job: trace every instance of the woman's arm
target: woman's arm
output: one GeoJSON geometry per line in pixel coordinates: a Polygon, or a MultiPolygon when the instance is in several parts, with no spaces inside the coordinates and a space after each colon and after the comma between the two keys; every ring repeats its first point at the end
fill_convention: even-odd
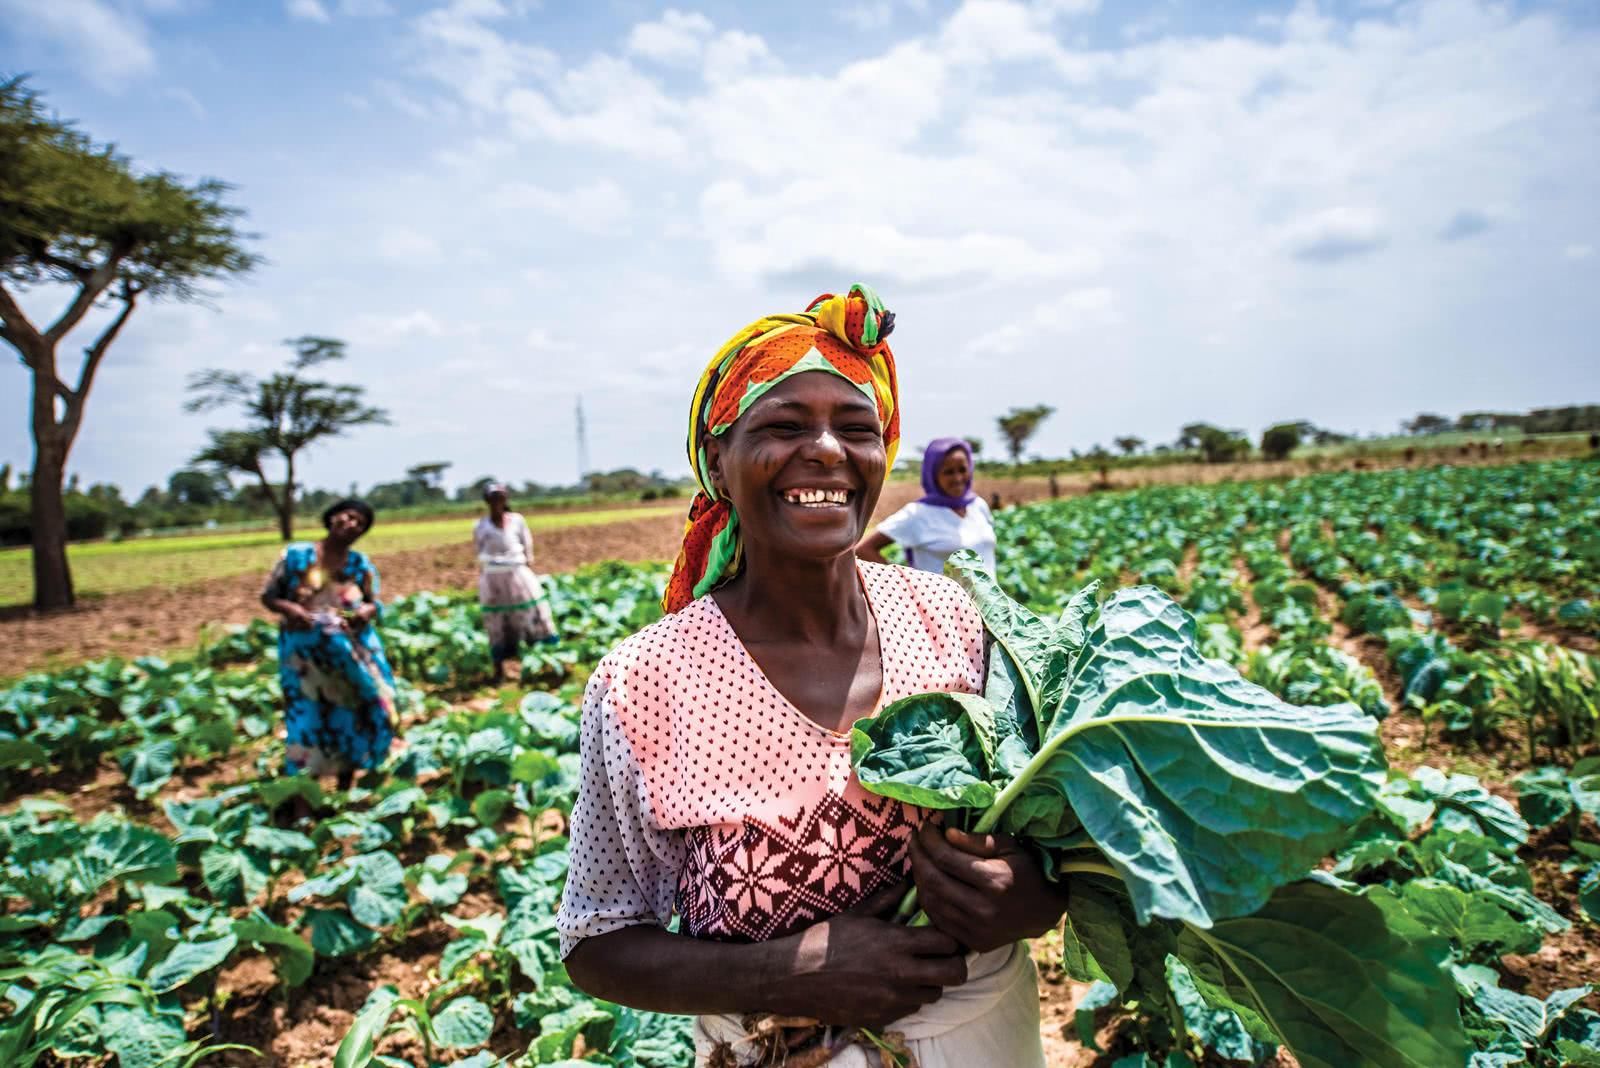
{"type": "Polygon", "coordinates": [[[285,597],[285,581],[286,569],[284,560],[280,557],[269,577],[263,589],[260,600],[264,607],[283,618],[285,624],[293,628],[303,628],[311,625],[310,614],[298,603],[285,597]]]}
{"type": "Polygon", "coordinates": [[[855,554],[860,559],[876,563],[889,563],[881,551],[894,541],[880,530],[876,530],[863,539],[856,549],[855,554]]]}
{"type": "Polygon", "coordinates": [[[857,910],[824,921],[788,937],[752,944],[701,941],[645,923],[582,940],[565,960],[572,981],[591,995],[644,1010],[679,1014],[730,1014],[769,1013],[806,1017],[834,1025],[879,1028],[939,998],[943,988],[965,982],[967,965],[954,938],[930,927],[908,928],[875,917],[894,908],[906,888],[899,884],[873,895],[857,910]]]}

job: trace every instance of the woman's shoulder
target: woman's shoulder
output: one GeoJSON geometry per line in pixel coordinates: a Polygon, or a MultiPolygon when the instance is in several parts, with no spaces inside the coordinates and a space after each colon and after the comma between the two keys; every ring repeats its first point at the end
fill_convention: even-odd
{"type": "Polygon", "coordinates": [[[614,683],[647,678],[657,673],[675,669],[681,671],[684,665],[711,653],[720,645],[719,610],[707,594],[676,612],[666,615],[624,639],[602,658],[595,673],[614,683]]]}
{"type": "Polygon", "coordinates": [[[942,574],[905,566],[862,561],[858,563],[870,591],[877,597],[910,600],[920,606],[944,606],[963,611],[976,609],[970,597],[958,583],[942,574]]]}

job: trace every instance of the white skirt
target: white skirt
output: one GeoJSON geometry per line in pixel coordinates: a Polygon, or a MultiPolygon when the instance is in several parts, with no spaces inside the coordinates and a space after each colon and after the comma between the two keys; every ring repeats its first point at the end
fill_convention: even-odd
{"type": "MultiPolygon", "coordinates": [[[[884,1029],[902,1033],[919,1068],[1046,1068],[1041,1038],[1036,972],[1026,942],[968,957],[968,981],[960,986],[947,988],[941,998],[884,1029]]],[[[736,1056],[745,1030],[735,1016],[700,1016],[695,1025],[696,1066],[707,1066],[712,1049],[721,1042],[733,1043],[736,1056]]],[[[833,1068],[880,1068],[877,1053],[852,1045],[827,1062],[833,1068]]]]}

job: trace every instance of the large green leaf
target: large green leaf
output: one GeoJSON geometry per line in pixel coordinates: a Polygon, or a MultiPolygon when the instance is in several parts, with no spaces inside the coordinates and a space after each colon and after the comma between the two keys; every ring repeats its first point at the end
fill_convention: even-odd
{"type": "Polygon", "coordinates": [[[268,866],[255,851],[247,849],[235,849],[220,845],[208,847],[201,855],[200,860],[203,881],[216,899],[225,905],[240,906],[250,903],[268,887],[271,876],[268,866]]]}
{"type": "Polygon", "coordinates": [[[1105,606],[1074,666],[1071,685],[1028,771],[1008,786],[994,808],[1031,789],[1059,792],[1127,885],[1140,923],[1156,915],[1206,925],[1216,918],[1248,914],[1265,902],[1272,890],[1312,867],[1372,805],[1373,796],[1384,781],[1384,764],[1374,721],[1352,705],[1311,708],[1292,707],[1228,667],[1199,656],[1193,619],[1159,590],[1143,587],[1117,592],[1105,606]]]}
{"type": "Polygon", "coordinates": [[[245,845],[274,857],[293,859],[315,851],[315,843],[306,835],[298,831],[268,826],[252,826],[247,831],[244,838],[245,845]]]}
{"type": "Polygon", "coordinates": [[[375,945],[379,937],[377,932],[356,922],[343,909],[329,910],[311,908],[305,911],[305,923],[310,927],[310,942],[317,955],[328,957],[343,957],[357,954],[375,945]]]}
{"type": "Polygon", "coordinates": [[[1005,594],[976,553],[958,553],[947,560],[947,571],[966,588],[978,606],[989,634],[1005,649],[1019,669],[1019,680],[1027,691],[1027,706],[1035,711],[1037,735],[1042,738],[1069,682],[1068,667],[1084,641],[1083,620],[1092,609],[1096,587],[1093,583],[1074,597],[1066,626],[1055,626],[1005,594]]]}
{"type": "Polygon", "coordinates": [[[1188,925],[1178,937],[1179,955],[1211,1002],[1251,1013],[1282,1038],[1303,1068],[1408,1068],[1464,1064],[1468,1052],[1453,990],[1438,969],[1441,947],[1393,932],[1378,904],[1313,880],[1285,885],[1256,915],[1223,920],[1208,930],[1188,925]]]}
{"type": "Polygon", "coordinates": [[[187,1037],[181,1019],[143,1009],[119,1007],[106,1013],[101,1029],[107,1051],[116,1055],[118,1068],[168,1068],[181,1062],[181,1058],[188,1048],[187,1037]]]}
{"type": "Polygon", "coordinates": [[[404,869],[393,854],[381,851],[355,856],[348,863],[359,872],[359,878],[348,892],[347,899],[351,915],[359,922],[369,927],[380,928],[395,923],[400,917],[409,899],[404,884],[404,869]]]}
{"type": "Polygon", "coordinates": [[[1503,847],[1513,848],[1527,842],[1528,824],[1509,803],[1489,793],[1476,778],[1468,775],[1446,775],[1431,767],[1422,766],[1411,774],[1423,793],[1438,805],[1438,818],[1446,829],[1470,829],[1481,833],[1503,847]],[[1463,823],[1453,823],[1451,816],[1459,816],[1463,823]]]}
{"type": "Polygon", "coordinates": [[[119,823],[96,831],[71,861],[74,889],[86,897],[113,881],[137,880],[161,885],[177,881],[176,851],[171,841],[154,830],[128,823],[119,823]]]}
{"type": "Polygon", "coordinates": [[[149,798],[169,781],[177,765],[178,753],[176,744],[170,740],[160,740],[145,743],[124,753],[118,760],[130,786],[141,800],[149,798]]]}
{"type": "Polygon", "coordinates": [[[931,692],[896,701],[871,720],[862,720],[852,732],[852,753],[861,782],[872,792],[928,808],[985,808],[996,798],[996,788],[987,781],[993,745],[993,716],[988,700],[974,695],[931,692]]]}
{"type": "Polygon", "coordinates": [[[1544,932],[1536,925],[1517,920],[1499,905],[1484,895],[1467,892],[1447,883],[1431,879],[1415,879],[1400,885],[1398,894],[1407,912],[1437,933],[1447,938],[1468,958],[1480,953],[1490,959],[1497,959],[1503,953],[1527,953],[1536,951],[1542,943],[1544,932]]]}
{"type": "Polygon", "coordinates": [[[481,1001],[469,996],[463,996],[454,999],[434,1013],[432,1019],[432,1030],[436,1042],[443,1047],[455,1049],[480,1045],[488,1041],[492,1034],[494,1026],[494,1015],[481,1001]]]}
{"type": "Polygon", "coordinates": [[[162,962],[153,967],[146,980],[157,993],[164,993],[178,988],[222,964],[237,945],[237,938],[232,932],[219,938],[201,941],[180,941],[162,962]]]}

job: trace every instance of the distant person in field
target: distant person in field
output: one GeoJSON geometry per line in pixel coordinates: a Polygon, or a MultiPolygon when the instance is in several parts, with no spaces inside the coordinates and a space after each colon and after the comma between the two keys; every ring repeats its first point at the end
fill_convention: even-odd
{"type": "MultiPolygon", "coordinates": [[[[741,329],[710,362],[693,395],[687,446],[699,488],[664,600],[667,616],[624,641],[597,665],[583,701],[580,784],[570,826],[570,869],[557,922],[569,977],[593,995],[642,1009],[696,1015],[696,1065],[748,1064],[747,1016],[773,1014],[900,1032],[921,1068],[1043,1068],[1036,976],[1025,940],[1055,928],[1066,902],[1033,859],[1008,838],[943,829],[925,810],[867,793],[852,772],[850,726],[900,698],[928,690],[982,691],[985,635],[977,608],[956,583],[941,575],[859,561],[854,550],[866,532],[900,436],[896,365],[886,341],[895,320],[869,288],[854,285],[846,295],[819,297],[804,313],[770,316],[741,329]],[[909,875],[933,924],[913,928],[890,921],[909,875]]],[[[876,1052],[854,1047],[830,1056],[834,1065],[877,1064],[876,1052]]]]}
{"type": "Polygon", "coordinates": [[[365,555],[351,547],[374,523],[374,510],[362,500],[346,499],[331,505],[322,516],[328,534],[320,541],[293,543],[284,549],[263,590],[262,604],[282,618],[279,641],[280,680],[285,702],[287,771],[336,775],[340,789],[348,789],[357,769],[375,769],[386,759],[396,734],[395,682],[374,622],[381,613],[378,573],[365,555]]]}
{"type": "Polygon", "coordinates": [[[989,505],[973,490],[973,462],[969,444],[961,438],[948,437],[936,439],[925,450],[921,468],[922,498],[909,503],[884,520],[859,546],[856,555],[865,560],[885,564],[884,549],[892,543],[902,546],[908,566],[942,574],[947,557],[961,549],[977,551],[992,574],[995,567],[996,537],[989,505]]]}
{"type": "Polygon", "coordinates": [[[530,529],[521,514],[509,509],[509,492],[505,485],[493,482],[484,491],[489,513],[477,520],[472,537],[480,566],[479,597],[495,670],[504,677],[520,677],[520,646],[552,639],[556,635],[551,610],[540,580],[531,569],[533,546],[530,529]]]}

